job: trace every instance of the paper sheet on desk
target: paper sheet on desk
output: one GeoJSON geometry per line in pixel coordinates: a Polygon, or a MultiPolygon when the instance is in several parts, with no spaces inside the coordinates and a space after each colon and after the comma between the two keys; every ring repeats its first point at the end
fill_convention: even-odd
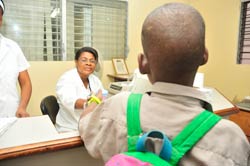
{"type": "Polygon", "coordinates": [[[214,111],[217,111],[225,109],[232,108],[234,107],[234,105],[218,91],[214,88],[210,87],[203,87],[205,88],[200,88],[198,89],[205,93],[205,95],[208,101],[209,102],[210,102],[214,111]]]}
{"type": "Polygon", "coordinates": [[[17,117],[12,117],[8,118],[0,118],[0,137],[15,123],[17,119],[17,117]]]}

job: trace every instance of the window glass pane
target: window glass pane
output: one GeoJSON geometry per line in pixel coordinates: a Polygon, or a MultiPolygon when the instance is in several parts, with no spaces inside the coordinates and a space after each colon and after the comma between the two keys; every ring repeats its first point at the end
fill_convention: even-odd
{"type": "Polygon", "coordinates": [[[1,33],[5,36],[15,41],[19,44],[23,51],[27,59],[32,61],[41,60],[57,60],[60,54],[54,54],[54,48],[57,48],[58,45],[60,45],[60,41],[54,36],[58,36],[59,32],[53,31],[53,27],[58,27],[60,23],[52,19],[50,15],[52,10],[60,4],[59,1],[53,0],[54,1],[46,0],[36,0],[32,1],[14,0],[5,1],[6,12],[4,13],[3,20],[3,24],[1,29],[1,33]]]}
{"type": "Polygon", "coordinates": [[[75,51],[80,48],[84,46],[91,46],[97,49],[100,54],[104,60],[109,60],[113,57],[120,57],[124,58],[126,56],[127,44],[127,1],[109,0],[68,0],[67,3],[67,59],[69,60],[73,59],[75,51]]]}
{"type": "Polygon", "coordinates": [[[62,60],[62,42],[63,44],[62,37],[66,35],[66,60],[73,60],[74,58],[75,51],[81,47],[86,46],[91,46],[97,49],[104,60],[109,60],[113,57],[125,57],[127,48],[127,1],[111,0],[66,0],[66,34],[62,34],[62,14],[61,0],[31,0],[27,1],[19,0],[7,0],[5,2],[6,10],[3,17],[3,24],[0,32],[5,36],[15,41],[19,44],[28,60],[33,61],[55,61],[62,60]]]}

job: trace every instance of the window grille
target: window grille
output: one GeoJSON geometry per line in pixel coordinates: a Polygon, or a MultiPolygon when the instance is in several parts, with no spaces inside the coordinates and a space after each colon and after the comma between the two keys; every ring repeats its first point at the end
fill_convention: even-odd
{"type": "Polygon", "coordinates": [[[119,0],[31,0],[27,1],[15,0],[7,0],[5,3],[6,10],[3,17],[3,24],[0,30],[3,35],[17,42],[22,49],[26,57],[30,61],[49,61],[74,60],[74,57],[76,50],[84,46],[90,46],[96,48],[103,60],[110,60],[114,57],[126,58],[127,54],[127,12],[128,2],[119,0]],[[65,20],[66,26],[62,27],[65,20]],[[63,8],[67,9],[64,12],[63,8]]]}
{"type": "Polygon", "coordinates": [[[242,1],[241,4],[241,9],[239,35],[238,49],[237,62],[239,64],[250,64],[250,1],[242,1]]]}

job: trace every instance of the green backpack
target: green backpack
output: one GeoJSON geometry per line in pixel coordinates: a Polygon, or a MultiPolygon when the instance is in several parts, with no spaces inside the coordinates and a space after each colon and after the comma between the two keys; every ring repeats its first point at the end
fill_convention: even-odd
{"type": "Polygon", "coordinates": [[[128,141],[128,152],[121,153],[113,156],[105,165],[108,166],[113,166],[117,165],[121,166],[140,165],[168,166],[172,166],[177,165],[180,160],[186,152],[187,152],[208,132],[215,124],[221,120],[221,117],[218,116],[206,110],[205,110],[195,117],[175,138],[170,142],[168,138],[160,131],[155,130],[147,132],[148,133],[144,134],[140,126],[140,102],[143,94],[130,94],[127,105],[127,119],[128,141]],[[150,143],[147,138],[152,137],[162,139],[162,143],[161,150],[158,154],[152,152],[146,148],[146,144],[150,143]]]}

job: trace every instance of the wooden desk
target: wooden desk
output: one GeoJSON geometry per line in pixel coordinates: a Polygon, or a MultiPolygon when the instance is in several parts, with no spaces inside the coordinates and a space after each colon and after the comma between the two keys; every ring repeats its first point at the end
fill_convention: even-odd
{"type": "Polygon", "coordinates": [[[58,133],[55,128],[50,119],[47,115],[43,115],[45,116],[39,116],[23,118],[18,118],[14,124],[10,126],[7,130],[0,138],[0,149],[4,148],[23,145],[28,144],[46,141],[55,139],[58,137],[58,133]]]}
{"type": "Polygon", "coordinates": [[[107,76],[113,79],[113,82],[124,81],[131,81],[132,79],[132,75],[131,74],[125,75],[121,75],[111,74],[107,74],[107,76]]]}
{"type": "Polygon", "coordinates": [[[2,160],[0,161],[0,165],[3,166],[14,166],[12,165],[24,166],[71,166],[69,165],[76,166],[102,166],[104,165],[103,161],[92,158],[88,153],[84,146],[80,146],[76,147],[64,149],[63,149],[55,151],[48,151],[44,153],[39,153],[26,156],[19,157],[17,158],[13,158],[2,160]]]}
{"type": "Polygon", "coordinates": [[[79,136],[76,137],[66,138],[65,138],[48,141],[41,142],[37,143],[23,145],[12,147],[0,149],[0,160],[4,159],[13,158],[29,155],[44,152],[46,152],[59,150],[69,148],[80,146],[83,146],[83,142],[81,140],[79,136]]]}
{"type": "MultiPolygon", "coordinates": [[[[62,134],[54,133],[54,127],[52,123],[48,117],[32,117],[31,119],[35,120],[30,124],[31,121],[27,121],[24,119],[18,119],[23,120],[27,122],[26,125],[22,125],[14,126],[14,128],[36,125],[41,126],[37,123],[43,122],[44,126],[48,125],[52,133],[50,137],[46,138],[47,139],[43,138],[42,142],[37,142],[37,139],[35,142],[23,145],[18,145],[11,147],[0,148],[0,163],[4,165],[8,166],[9,163],[16,163],[25,159],[25,163],[32,161],[34,156],[38,161],[46,163],[47,157],[43,158],[35,157],[36,156],[50,156],[52,153],[59,157],[58,162],[65,160],[65,157],[60,157],[59,153],[64,153],[64,151],[67,155],[72,155],[70,154],[67,149],[71,149],[73,150],[72,154],[78,155],[78,149],[83,147],[83,143],[80,138],[80,137],[76,135],[72,135],[71,133],[66,133],[62,134]],[[39,122],[37,119],[42,119],[46,119],[39,122]]],[[[212,105],[215,111],[214,112],[219,115],[224,116],[230,115],[238,112],[238,108],[235,106],[220,93],[220,92],[213,88],[210,88],[211,92],[212,101],[212,105]]],[[[11,129],[13,130],[7,131],[9,135],[12,135],[14,140],[18,140],[21,133],[25,133],[24,130],[15,130],[11,129]]],[[[41,129],[35,128],[32,133],[28,132],[30,134],[46,132],[46,128],[41,129]]],[[[90,155],[89,158],[87,153],[83,156],[79,156],[76,160],[80,161],[83,158],[87,156],[91,161],[90,155]]],[[[94,165],[98,166],[99,165],[103,165],[103,163],[100,164],[100,161],[94,160],[94,165]]],[[[23,164],[26,165],[34,165],[32,164],[23,164]]],[[[51,165],[49,164],[41,164],[44,165],[51,165]]],[[[39,137],[32,137],[38,139],[38,138],[39,137]]],[[[86,159],[86,162],[90,165],[86,159]]],[[[68,160],[70,157],[68,156],[68,160]]]]}
{"type": "Polygon", "coordinates": [[[0,160],[10,158],[28,155],[37,153],[57,150],[62,149],[79,146],[83,145],[78,132],[58,133],[55,128],[53,124],[47,115],[32,117],[24,118],[19,118],[0,138],[0,160]]]}
{"type": "Polygon", "coordinates": [[[230,120],[234,122],[239,125],[239,127],[243,130],[249,141],[250,141],[250,110],[246,108],[245,109],[241,107],[239,113],[235,114],[230,116],[229,119],[230,120]]]}

